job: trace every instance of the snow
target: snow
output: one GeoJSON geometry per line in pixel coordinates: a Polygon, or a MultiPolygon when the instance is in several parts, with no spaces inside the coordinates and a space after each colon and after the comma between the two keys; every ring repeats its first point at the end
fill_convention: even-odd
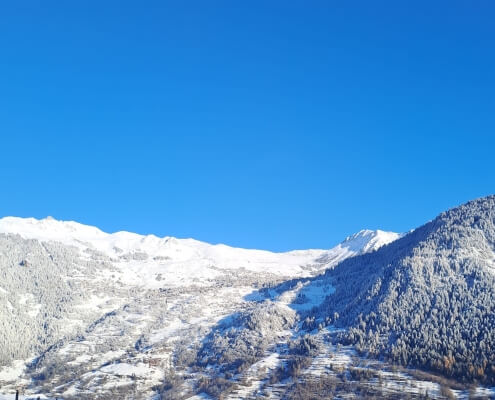
{"type": "MultiPolygon", "coordinates": [[[[7,217],[0,219],[0,233],[17,234],[24,238],[48,242],[57,242],[75,247],[85,262],[90,260],[94,268],[89,274],[83,267],[78,268],[72,279],[88,288],[87,296],[67,319],[62,333],[72,333],[74,327],[84,328],[84,318],[95,317],[115,310],[116,314],[109,320],[98,324],[80,340],[71,340],[55,350],[68,367],[83,372],[76,380],[70,382],[58,381],[58,393],[76,396],[81,390],[95,390],[100,379],[105,381],[101,389],[129,384],[136,377],[145,391],[160,383],[163,376],[162,368],[172,356],[172,349],[184,340],[197,341],[216,323],[247,306],[256,296],[264,300],[250,282],[280,282],[288,278],[303,277],[308,279],[282,294],[272,291],[273,299],[288,312],[305,311],[321,304],[335,290],[330,284],[313,276],[347,258],[365,251],[371,251],[397,238],[398,234],[380,231],[361,231],[330,250],[309,249],[278,253],[262,250],[234,248],[223,244],[210,244],[191,239],[180,239],[124,232],[106,233],[97,228],[70,221],[58,221],[52,218],[43,219],[7,217]],[[150,358],[159,358],[161,367],[156,368],[146,361],[150,358]],[[134,344],[142,338],[143,350],[134,351],[134,344]],[[131,355],[125,350],[130,343],[133,350],[131,355]],[[152,296],[140,298],[141,294],[152,296]]],[[[264,371],[274,370],[283,360],[279,351],[273,351],[248,369],[246,385],[239,390],[247,393],[257,391],[265,378],[264,371]]],[[[29,293],[19,294],[18,301],[29,315],[36,316],[40,309],[36,297],[29,293]]],[[[25,362],[20,361],[10,369],[0,369],[0,378],[16,381],[22,376],[25,362]]],[[[294,333],[289,330],[278,332],[279,340],[285,341],[294,333]]],[[[8,294],[1,287],[0,295],[8,294]]],[[[209,398],[200,394],[196,398],[209,398]]],[[[348,362],[343,355],[342,363],[348,362]]]]}
{"type": "Polygon", "coordinates": [[[102,308],[104,307],[102,306],[113,299],[109,296],[102,296],[92,295],[90,298],[85,301],[86,302],[77,306],[79,308],[89,309],[102,308]]]}
{"type": "Polygon", "coordinates": [[[98,362],[103,363],[116,359],[123,356],[125,354],[125,350],[116,350],[114,351],[109,351],[105,353],[99,354],[98,355],[97,360],[98,358],[98,362]]]}
{"type": "Polygon", "coordinates": [[[11,382],[17,380],[23,373],[25,369],[26,364],[26,360],[15,360],[10,367],[0,367],[0,382],[11,382]]]}
{"type": "Polygon", "coordinates": [[[285,253],[273,253],[268,251],[241,249],[231,247],[221,244],[213,245],[192,239],[178,239],[170,237],[160,238],[154,235],[141,235],[124,231],[108,234],[95,227],[85,225],[72,221],[58,221],[50,217],[40,220],[32,218],[5,217],[0,220],[0,233],[7,233],[18,234],[24,238],[35,239],[42,241],[54,241],[78,247],[83,250],[87,248],[99,251],[112,258],[116,258],[139,253],[143,253],[149,258],[153,258],[166,264],[168,259],[176,263],[191,260],[203,259],[208,260],[220,268],[240,267],[261,271],[266,269],[267,264],[284,265],[277,272],[289,273],[283,267],[292,268],[323,252],[323,250],[298,251],[285,253]],[[248,265],[252,263],[256,265],[248,265]]]}
{"type": "Polygon", "coordinates": [[[297,300],[291,304],[290,307],[298,311],[307,310],[320,305],[324,301],[326,297],[334,293],[336,289],[325,280],[314,280],[316,281],[309,282],[301,289],[299,290],[297,300]]]}
{"type": "Polygon", "coordinates": [[[355,234],[346,238],[342,243],[341,246],[355,252],[359,253],[363,253],[375,250],[400,238],[402,235],[397,233],[391,232],[387,232],[380,230],[373,231],[371,230],[361,230],[355,234]]]}
{"type": "Polygon", "coordinates": [[[188,398],[187,400],[212,400],[213,398],[205,393],[199,393],[198,395],[194,395],[194,396],[188,398]]]}
{"type": "Polygon", "coordinates": [[[42,305],[40,304],[34,304],[36,305],[32,305],[31,308],[27,313],[30,317],[35,318],[39,313],[42,307],[42,305]]]}
{"type": "MultiPolygon", "coordinates": [[[[348,238],[344,242],[329,250],[298,250],[282,253],[259,250],[236,248],[221,244],[214,245],[192,239],[178,239],[171,237],[160,238],[154,235],[142,235],[124,231],[108,234],[95,227],[85,225],[72,221],[59,221],[50,217],[40,220],[32,218],[4,217],[0,221],[0,233],[17,234],[24,238],[45,241],[54,241],[77,247],[85,257],[91,257],[91,251],[96,251],[112,259],[118,270],[110,273],[124,284],[134,285],[139,284],[151,289],[155,289],[167,286],[180,286],[193,283],[201,286],[231,270],[244,270],[256,273],[271,273],[277,276],[290,277],[308,276],[313,273],[316,265],[317,270],[333,266],[344,259],[359,253],[373,250],[398,238],[399,234],[389,232],[364,230],[348,238]]],[[[109,275],[109,271],[101,273],[109,275]]]]}
{"type": "Polygon", "coordinates": [[[341,243],[328,251],[324,252],[318,261],[324,262],[330,267],[335,265],[347,258],[355,255],[373,251],[398,239],[404,235],[393,232],[388,232],[380,230],[362,230],[348,237],[341,243]]]}
{"type": "Polygon", "coordinates": [[[150,368],[141,362],[137,365],[133,365],[128,363],[115,363],[117,364],[112,364],[104,367],[100,369],[101,372],[108,373],[120,376],[148,376],[150,373],[150,368]]]}
{"type": "Polygon", "coordinates": [[[164,341],[165,339],[173,337],[174,334],[182,328],[184,327],[184,323],[180,319],[176,318],[168,323],[166,326],[154,332],[150,337],[150,343],[152,344],[164,341]]]}
{"type": "Polygon", "coordinates": [[[91,361],[92,357],[91,355],[87,354],[83,354],[83,355],[77,357],[72,361],[71,361],[67,364],[79,364],[91,361]]]}

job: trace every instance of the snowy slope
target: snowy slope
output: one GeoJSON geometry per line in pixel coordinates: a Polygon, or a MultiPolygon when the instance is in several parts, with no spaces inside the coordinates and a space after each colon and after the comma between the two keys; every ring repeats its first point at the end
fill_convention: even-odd
{"type": "Polygon", "coordinates": [[[383,246],[392,242],[399,238],[401,234],[379,230],[362,230],[348,237],[337,247],[346,248],[350,251],[360,254],[376,250],[383,246]]]}
{"type": "MultiPolygon", "coordinates": [[[[484,301],[481,311],[491,310],[495,253],[495,197],[480,200],[443,214],[437,219],[404,236],[393,232],[361,230],[329,250],[299,250],[282,253],[235,248],[220,244],[214,245],[194,240],[122,232],[106,233],[95,227],[49,218],[42,219],[6,217],[0,220],[0,327],[0,395],[11,396],[17,387],[25,387],[22,394],[67,400],[74,399],[117,398],[143,400],[163,398],[220,398],[244,398],[298,399],[320,393],[326,398],[361,398],[366,394],[379,398],[445,398],[444,391],[449,397],[495,396],[495,390],[484,387],[470,388],[459,386],[450,395],[441,378],[411,369],[400,369],[386,361],[369,359],[343,335],[352,334],[362,327],[360,316],[374,304],[373,314],[382,318],[364,326],[375,327],[395,316],[409,325],[399,330],[404,334],[410,325],[403,313],[420,318],[423,306],[404,312],[433,294],[446,301],[451,298],[449,287],[462,277],[458,272],[465,270],[467,281],[479,288],[482,295],[471,296],[470,285],[458,284],[469,306],[484,301]],[[395,288],[404,286],[400,296],[406,300],[398,304],[395,288]],[[375,282],[394,288],[389,294],[375,282]],[[413,261],[408,276],[401,272],[413,261]],[[431,274],[429,282],[423,282],[422,275],[431,274]],[[416,279],[396,281],[396,277],[411,277],[416,279]]],[[[354,336],[387,345],[379,339],[389,334],[390,327],[374,334],[354,336]]],[[[428,304],[439,304],[438,317],[451,310],[430,299],[428,304]]],[[[491,314],[481,320],[492,329],[491,314]]],[[[420,325],[423,329],[431,320],[425,320],[420,325]]],[[[448,317],[447,322],[461,319],[448,317]]]]}
{"type": "Polygon", "coordinates": [[[309,275],[319,270],[333,266],[347,257],[374,250],[396,239],[401,235],[391,232],[364,230],[348,238],[343,242],[330,250],[299,250],[282,253],[275,253],[267,251],[235,248],[221,244],[213,245],[192,239],[178,239],[171,237],[160,238],[154,235],[141,235],[124,231],[108,234],[97,228],[70,221],[59,221],[49,217],[39,220],[32,218],[5,217],[0,220],[0,233],[17,234],[26,239],[36,239],[42,241],[53,241],[77,247],[83,252],[88,249],[101,252],[119,265],[125,273],[123,280],[150,282],[159,274],[169,284],[182,284],[186,277],[198,280],[211,278],[220,275],[220,270],[233,269],[243,269],[254,272],[268,272],[276,275],[293,277],[309,275]]]}
{"type": "Polygon", "coordinates": [[[320,262],[324,263],[328,267],[337,265],[340,262],[349,257],[373,251],[396,240],[402,236],[402,234],[392,232],[388,232],[380,230],[362,230],[348,237],[342,242],[330,250],[324,252],[318,260],[320,262]]]}
{"type": "MultiPolygon", "coordinates": [[[[0,324],[11,324],[13,315],[19,326],[10,331],[26,330],[45,335],[45,326],[54,335],[48,336],[39,345],[36,333],[23,338],[23,342],[40,351],[26,353],[0,368],[0,393],[11,393],[20,382],[27,385],[36,376],[44,375],[43,386],[38,382],[30,389],[30,393],[62,398],[92,399],[97,395],[139,393],[128,398],[151,398],[154,388],[163,382],[168,370],[176,368],[175,360],[185,358],[203,342],[205,336],[221,319],[258,306],[260,288],[276,285],[290,279],[311,277],[349,257],[376,249],[397,238],[397,234],[379,231],[362,231],[329,250],[299,250],[282,253],[229,247],[222,244],[214,245],[191,239],[163,238],[126,232],[106,233],[97,228],[70,221],[58,221],[50,217],[43,219],[6,217],[0,220],[0,272],[7,276],[0,287],[0,309],[10,310],[0,315],[0,324]],[[64,306],[61,310],[59,292],[64,294],[64,306]]],[[[291,293],[299,294],[298,303],[291,306],[295,310],[304,310],[320,304],[333,288],[315,282],[299,284],[291,293]]],[[[285,295],[273,299],[292,314],[287,305],[292,297],[285,295]]],[[[0,332],[0,340],[12,341],[12,333],[8,338],[0,332]]]]}

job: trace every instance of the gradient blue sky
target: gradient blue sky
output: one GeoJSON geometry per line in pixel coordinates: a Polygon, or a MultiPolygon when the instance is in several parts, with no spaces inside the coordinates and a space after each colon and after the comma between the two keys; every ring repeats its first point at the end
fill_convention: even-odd
{"type": "Polygon", "coordinates": [[[106,231],[127,230],[275,250],[330,247],[361,228],[405,231],[425,222],[446,208],[495,192],[495,4],[490,1],[320,1],[156,1],[119,1],[28,1],[3,3],[0,15],[0,195],[0,214],[68,219],[96,225],[106,231]]]}

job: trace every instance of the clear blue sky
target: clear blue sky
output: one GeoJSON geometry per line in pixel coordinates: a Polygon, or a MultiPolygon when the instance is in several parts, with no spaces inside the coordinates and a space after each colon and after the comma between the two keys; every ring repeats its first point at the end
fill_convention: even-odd
{"type": "Polygon", "coordinates": [[[406,231],[428,220],[446,208],[495,192],[495,4],[491,1],[288,1],[116,1],[28,1],[3,3],[0,15],[0,180],[0,215],[64,218],[98,226],[107,231],[126,230],[276,250],[332,246],[348,235],[363,228],[406,231]]]}

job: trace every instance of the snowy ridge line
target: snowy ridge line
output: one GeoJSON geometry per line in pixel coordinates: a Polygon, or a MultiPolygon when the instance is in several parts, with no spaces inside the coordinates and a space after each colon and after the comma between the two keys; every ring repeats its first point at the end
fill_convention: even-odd
{"type": "MultiPolygon", "coordinates": [[[[162,238],[152,235],[144,235],[123,231],[108,234],[98,228],[71,221],[58,221],[51,217],[43,219],[11,217],[0,218],[0,233],[20,235],[23,239],[35,239],[41,241],[53,241],[76,247],[84,254],[96,251],[125,265],[156,265],[173,267],[175,271],[184,268],[193,271],[192,275],[198,278],[206,277],[197,271],[199,265],[203,269],[244,269],[256,272],[269,272],[286,277],[310,275],[323,267],[330,267],[350,256],[374,250],[397,239],[401,235],[391,232],[363,230],[349,237],[342,243],[329,250],[316,249],[300,250],[279,253],[263,250],[236,248],[221,244],[211,244],[191,239],[179,239],[167,236],[162,238]]],[[[213,277],[219,274],[211,271],[213,277]]]]}

